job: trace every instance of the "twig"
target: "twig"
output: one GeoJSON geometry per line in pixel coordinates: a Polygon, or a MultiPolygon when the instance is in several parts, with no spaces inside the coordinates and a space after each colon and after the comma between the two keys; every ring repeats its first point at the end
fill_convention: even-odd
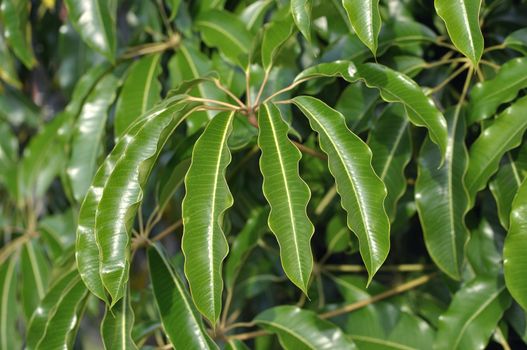
{"type": "Polygon", "coordinates": [[[327,156],[324,154],[317,151],[298,142],[294,141],[291,142],[301,151],[301,152],[312,156],[318,158],[322,160],[327,160],[327,156]]]}
{"type": "Polygon", "coordinates": [[[210,103],[220,105],[229,108],[229,110],[239,110],[239,107],[232,104],[216,100],[213,99],[203,98],[192,96],[190,96],[186,98],[190,101],[201,102],[206,103],[210,103]]]}
{"type": "Polygon", "coordinates": [[[242,108],[246,108],[246,107],[243,102],[226,87],[221,83],[219,79],[213,79],[214,82],[216,86],[217,87],[224,92],[229,96],[242,108]]]}
{"type": "Polygon", "coordinates": [[[431,95],[439,91],[440,90],[450,82],[464,71],[469,68],[469,64],[467,63],[461,67],[457,70],[441,83],[428,91],[427,95],[431,95]]]}
{"type": "Polygon", "coordinates": [[[14,252],[21,246],[33,238],[38,236],[38,233],[33,231],[28,231],[30,232],[27,232],[21,236],[11,241],[4,246],[0,251],[0,266],[8,259],[13,252],[14,252]]]}
{"type": "MultiPolygon", "coordinates": [[[[415,264],[402,264],[398,265],[388,265],[382,266],[379,272],[419,272],[433,268],[433,265],[415,264]]],[[[367,272],[367,270],[364,266],[360,265],[324,265],[323,269],[327,271],[350,272],[367,272]]]]}

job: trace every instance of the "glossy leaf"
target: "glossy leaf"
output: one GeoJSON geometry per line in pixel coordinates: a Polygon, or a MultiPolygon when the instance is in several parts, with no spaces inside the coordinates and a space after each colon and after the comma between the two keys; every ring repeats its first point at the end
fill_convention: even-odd
{"type": "Polygon", "coordinates": [[[116,50],[115,8],[112,3],[104,0],[85,0],[81,1],[73,0],[65,0],[65,4],[68,11],[68,16],[75,29],[90,47],[104,55],[109,61],[114,62],[116,50]]]}
{"type": "Polygon", "coordinates": [[[179,349],[217,349],[217,347],[208,335],[204,327],[199,314],[195,308],[183,282],[163,252],[159,247],[155,246],[148,250],[148,261],[157,308],[161,317],[162,324],[167,336],[174,348],[179,349]]]}
{"type": "Polygon", "coordinates": [[[199,311],[214,325],[218,319],[221,309],[223,284],[222,275],[222,264],[228,252],[228,244],[223,231],[223,220],[225,211],[233,205],[233,199],[225,178],[225,171],[231,160],[231,155],[227,145],[227,141],[231,132],[234,113],[222,113],[212,119],[194,146],[191,165],[185,179],[186,194],[182,204],[184,231],[182,241],[182,250],[185,256],[185,274],[189,283],[192,297],[199,311]]]}
{"type": "Polygon", "coordinates": [[[293,17],[294,21],[302,34],[307,40],[309,43],[311,40],[311,24],[312,20],[311,16],[312,8],[312,0],[291,0],[290,4],[291,8],[291,13],[293,17]]]}
{"type": "Polygon", "coordinates": [[[510,306],[510,297],[505,289],[505,286],[499,278],[493,276],[491,277],[478,277],[465,285],[455,294],[453,300],[448,309],[440,318],[438,330],[434,347],[437,349],[484,349],[504,312],[510,306]]]}
{"type": "Polygon", "coordinates": [[[314,227],[307,215],[306,209],[311,195],[309,188],[299,175],[299,162],[301,158],[301,152],[287,138],[289,127],[282,117],[278,108],[274,105],[264,104],[260,109],[258,117],[259,132],[258,145],[262,152],[260,160],[260,168],[264,178],[263,185],[264,194],[271,207],[268,224],[277,239],[280,246],[280,255],[284,271],[291,281],[307,294],[308,285],[313,266],[313,257],[311,253],[310,241],[314,231],[314,227]]]}
{"type": "Polygon", "coordinates": [[[21,257],[22,282],[23,284],[22,293],[24,313],[28,321],[39,304],[46,294],[48,286],[49,274],[49,263],[47,262],[40,245],[33,241],[28,241],[23,247],[21,257]]]}
{"type": "Polygon", "coordinates": [[[462,115],[460,109],[457,108],[446,113],[449,129],[449,140],[444,163],[441,167],[441,155],[437,149],[430,141],[425,140],[421,149],[418,161],[418,174],[415,186],[415,200],[428,252],[437,266],[451,278],[460,279],[464,258],[464,249],[469,237],[469,233],[464,222],[465,215],[468,210],[469,198],[464,186],[463,180],[468,164],[468,153],[464,143],[465,131],[464,115],[462,115]]]}
{"type": "Polygon", "coordinates": [[[293,101],[309,120],[311,126],[319,135],[321,149],[328,155],[329,168],[336,181],[337,191],[341,197],[341,204],[348,214],[348,225],[358,238],[359,242],[361,255],[368,271],[370,280],[385,260],[389,250],[389,221],[384,209],[383,203],[386,196],[386,190],[382,182],[375,173],[371,165],[372,154],[368,146],[346,127],[343,116],[321,101],[311,97],[295,97],[293,101]]]}
{"type": "Polygon", "coordinates": [[[319,77],[340,77],[350,82],[354,82],[361,80],[365,82],[368,87],[373,87],[379,89],[381,93],[381,97],[388,102],[397,102],[401,103],[406,107],[407,115],[411,123],[417,126],[425,127],[428,129],[431,140],[438,145],[444,157],[446,150],[448,136],[447,131],[447,124],[443,116],[436,107],[433,101],[425,95],[421,88],[411,79],[405,75],[380,64],[370,63],[356,65],[349,61],[337,61],[332,63],[323,63],[307,69],[299,74],[295,79],[296,82],[319,77]]]}
{"type": "Polygon", "coordinates": [[[0,9],[2,23],[5,27],[4,32],[6,40],[16,55],[28,69],[33,68],[37,62],[36,62],[32,48],[30,31],[28,31],[29,17],[31,2],[27,0],[3,0],[0,9]]]}
{"type": "Polygon", "coordinates": [[[493,174],[497,171],[500,160],[506,152],[518,146],[521,142],[523,134],[527,128],[527,120],[524,116],[527,109],[527,97],[523,97],[497,116],[490,126],[486,128],[471,146],[469,156],[469,165],[465,179],[465,185],[473,202],[477,192],[486,187],[488,181],[493,174]]]}
{"type": "Polygon", "coordinates": [[[526,220],[527,200],[527,182],[523,181],[512,203],[512,208],[510,216],[510,225],[505,242],[503,252],[505,279],[507,287],[514,299],[521,305],[524,310],[527,310],[527,282],[524,277],[525,275],[525,267],[527,263],[527,258],[525,253],[527,230],[526,231],[527,224],[526,220]]]}
{"type": "Polygon", "coordinates": [[[265,310],[253,320],[258,324],[262,326],[269,331],[277,335],[283,348],[290,350],[313,349],[344,349],[348,350],[356,348],[354,343],[335,325],[327,321],[320,319],[314,312],[300,309],[294,306],[280,306],[265,310]]]}
{"type": "Polygon", "coordinates": [[[18,145],[18,141],[13,131],[8,123],[2,123],[0,126],[0,187],[5,188],[10,195],[12,199],[16,200],[18,191],[17,180],[18,145]]]}
{"type": "Polygon", "coordinates": [[[111,296],[113,305],[123,296],[126,283],[128,279],[130,259],[130,231],[137,209],[143,198],[143,188],[154,164],[165,143],[175,129],[192,109],[184,102],[177,104],[167,100],[165,106],[160,106],[158,110],[151,110],[146,116],[147,120],[134,137],[128,138],[124,137],[122,142],[126,144],[126,148],[122,152],[112,172],[106,180],[95,215],[95,233],[100,259],[100,277],[105,288],[111,296]]]}
{"type": "Polygon", "coordinates": [[[434,4],[437,14],[444,20],[449,35],[456,48],[472,61],[473,66],[477,66],[482,55],[484,46],[483,36],[481,32],[479,15],[481,6],[481,0],[435,0],[434,4]]]}
{"type": "Polygon", "coordinates": [[[71,146],[72,150],[69,162],[68,161],[67,171],[72,187],[74,197],[78,202],[84,197],[90,185],[91,180],[97,168],[97,158],[99,154],[108,115],[108,109],[113,102],[116,96],[116,91],[120,84],[119,79],[109,73],[99,81],[87,98],[81,109],[78,119],[74,127],[71,146]]]}
{"type": "Polygon", "coordinates": [[[244,67],[246,60],[246,56],[251,48],[252,36],[245,27],[245,25],[234,15],[225,11],[213,10],[201,14],[196,20],[195,25],[200,29],[203,40],[208,46],[217,47],[222,54],[234,63],[239,64],[244,67]]]}
{"type": "Polygon", "coordinates": [[[264,70],[269,71],[272,66],[273,66],[275,58],[281,47],[293,33],[293,25],[289,18],[281,21],[274,21],[267,24],[264,28],[261,51],[262,61],[264,70]]]}
{"type": "Polygon", "coordinates": [[[368,139],[368,144],[373,154],[372,163],[373,168],[380,178],[385,183],[387,190],[387,196],[384,202],[384,205],[389,216],[393,220],[395,216],[397,203],[406,190],[406,180],[404,171],[411,158],[411,153],[412,149],[409,126],[409,122],[404,107],[399,105],[393,105],[386,108],[370,132],[368,139]]]}
{"type": "Polygon", "coordinates": [[[350,22],[355,32],[362,42],[370,49],[374,56],[376,55],[378,41],[378,37],[381,27],[381,19],[379,11],[379,0],[342,0],[342,4],[346,11],[350,22]]]}
{"type": "Polygon", "coordinates": [[[125,80],[116,106],[114,126],[116,139],[123,135],[125,131],[134,121],[157,103],[160,99],[161,89],[161,85],[158,80],[158,76],[161,70],[160,61],[161,55],[158,54],[146,56],[135,62],[129,69],[128,74],[125,80]]]}
{"type": "Polygon", "coordinates": [[[20,347],[17,329],[17,304],[16,300],[17,278],[17,259],[12,258],[0,265],[0,286],[1,290],[0,297],[0,349],[14,349],[20,347]]]}
{"type": "Polygon", "coordinates": [[[527,78],[524,73],[527,68],[527,58],[516,58],[502,65],[497,75],[494,78],[475,85],[470,94],[470,100],[468,120],[469,124],[489,118],[495,114],[499,106],[516,98],[516,97],[521,90],[527,87],[527,78]]]}
{"type": "Polygon", "coordinates": [[[506,37],[503,44],[507,47],[509,47],[524,54],[524,55],[527,54],[527,28],[523,28],[513,32],[506,37]]]}
{"type": "Polygon", "coordinates": [[[252,32],[257,31],[261,26],[264,20],[265,15],[269,8],[273,4],[273,0],[257,0],[243,9],[239,16],[242,21],[246,24],[246,28],[252,32]]]}
{"type": "Polygon", "coordinates": [[[130,303],[130,296],[128,290],[124,295],[111,310],[107,307],[101,326],[101,333],[105,349],[138,349],[132,338],[132,328],[134,324],[134,313],[130,303]]]}

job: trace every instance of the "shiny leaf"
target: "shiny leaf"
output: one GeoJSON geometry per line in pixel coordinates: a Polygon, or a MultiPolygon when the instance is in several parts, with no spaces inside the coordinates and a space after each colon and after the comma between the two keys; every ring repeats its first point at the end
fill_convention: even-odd
{"type": "Polygon", "coordinates": [[[372,52],[375,57],[376,54],[378,41],[378,37],[381,27],[381,19],[379,11],[379,0],[342,0],[342,4],[346,11],[350,22],[355,32],[360,39],[372,52]]]}
{"type": "Polygon", "coordinates": [[[124,293],[123,298],[110,310],[107,306],[105,315],[101,325],[101,333],[105,349],[138,349],[132,338],[132,328],[134,324],[134,314],[130,302],[129,291],[124,293]]]}
{"type": "Polygon", "coordinates": [[[31,34],[28,25],[31,2],[27,0],[3,0],[0,9],[0,16],[5,27],[4,32],[6,40],[15,54],[29,70],[37,63],[35,59],[31,43],[31,34]]]}
{"type": "Polygon", "coordinates": [[[22,281],[23,286],[22,293],[24,312],[25,316],[28,321],[39,304],[46,294],[48,285],[49,275],[49,263],[47,262],[40,245],[33,240],[26,243],[22,249],[21,259],[22,281]]]}
{"type": "Polygon", "coordinates": [[[17,274],[17,259],[12,258],[0,265],[0,349],[15,349],[20,348],[20,342],[17,330],[17,304],[16,300],[17,274]]]}
{"type": "Polygon", "coordinates": [[[290,4],[291,8],[291,13],[293,17],[294,21],[302,34],[307,40],[309,43],[311,40],[311,24],[312,20],[311,18],[312,4],[312,0],[291,0],[290,4]]]}
{"type": "Polygon", "coordinates": [[[263,67],[268,72],[273,65],[275,58],[281,47],[293,33],[293,25],[289,18],[281,21],[273,21],[267,24],[264,29],[262,43],[261,52],[263,67]]]}

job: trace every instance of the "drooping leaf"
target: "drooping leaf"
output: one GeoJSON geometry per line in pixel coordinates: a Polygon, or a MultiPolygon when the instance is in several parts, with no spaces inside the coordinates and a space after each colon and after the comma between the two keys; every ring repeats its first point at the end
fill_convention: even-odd
{"type": "Polygon", "coordinates": [[[78,202],[85,196],[97,167],[97,160],[101,147],[109,108],[116,96],[116,91],[120,83],[118,78],[111,74],[108,74],[99,81],[87,98],[83,105],[73,130],[71,145],[72,151],[67,167],[67,171],[71,184],[74,197],[78,202]]]}
{"type": "Polygon", "coordinates": [[[439,151],[428,139],[424,141],[418,160],[418,174],[415,186],[415,200],[428,252],[437,266],[451,278],[460,279],[464,258],[464,249],[469,236],[469,232],[464,223],[464,218],[468,208],[469,198],[464,186],[463,180],[468,164],[468,153],[464,143],[465,133],[465,127],[464,118],[459,107],[449,111],[446,115],[449,127],[449,140],[444,163],[440,168],[441,160],[441,155],[439,151]]]}
{"type": "Polygon", "coordinates": [[[501,247],[497,247],[502,244],[501,233],[498,226],[491,224],[488,219],[483,218],[476,229],[471,232],[470,239],[466,247],[466,255],[470,266],[476,275],[496,274],[501,273],[503,267],[501,263],[502,261],[502,256],[501,247]]]}
{"type": "Polygon", "coordinates": [[[378,41],[378,37],[381,27],[381,19],[379,11],[379,0],[342,0],[342,4],[346,11],[350,22],[355,32],[362,42],[370,49],[374,56],[376,55],[378,41]]]}
{"type": "Polygon", "coordinates": [[[161,89],[161,85],[158,80],[158,76],[161,70],[160,61],[161,55],[158,54],[146,56],[135,62],[130,68],[127,76],[124,82],[116,107],[114,123],[115,137],[117,140],[124,132],[135,120],[135,119],[143,114],[160,100],[161,89]]]}
{"type": "Polygon", "coordinates": [[[404,171],[411,158],[411,141],[409,127],[409,122],[404,107],[399,105],[393,105],[386,108],[370,132],[368,139],[368,144],[373,154],[372,163],[373,168],[380,178],[385,183],[387,190],[387,196],[384,202],[384,205],[389,216],[392,221],[395,217],[397,202],[404,193],[406,189],[406,180],[404,171]]]}
{"type": "Polygon", "coordinates": [[[527,58],[516,58],[502,65],[497,75],[494,78],[475,85],[471,91],[468,120],[469,124],[486,119],[494,115],[500,105],[511,101],[517,96],[518,92],[527,87],[527,77],[524,73],[527,68],[527,58]]]}
{"type": "Polygon", "coordinates": [[[338,61],[330,63],[323,63],[309,68],[300,73],[295,79],[296,83],[306,80],[319,77],[340,77],[349,82],[364,81],[368,87],[373,87],[379,89],[381,93],[381,97],[388,102],[397,102],[401,103],[406,107],[407,115],[411,123],[417,126],[425,127],[428,129],[431,140],[438,145],[444,157],[446,150],[448,136],[447,131],[447,124],[442,114],[437,108],[432,100],[426,96],[420,87],[410,78],[385,66],[376,63],[356,64],[349,61],[338,61]]]}
{"type": "Polygon", "coordinates": [[[476,278],[461,288],[455,295],[447,311],[440,317],[438,331],[435,343],[435,348],[440,349],[481,349],[485,347],[503,314],[510,304],[510,297],[507,292],[504,284],[499,277],[494,276],[486,277],[481,276],[476,278]]]}
{"type": "Polygon", "coordinates": [[[269,8],[273,4],[273,0],[257,0],[243,9],[239,16],[240,19],[245,23],[246,27],[249,31],[254,32],[258,30],[261,26],[264,20],[265,15],[269,8]]]}
{"type": "Polygon", "coordinates": [[[105,288],[111,296],[113,305],[123,296],[129,272],[130,256],[131,228],[137,209],[143,198],[143,188],[158,156],[167,140],[184,118],[192,111],[194,106],[185,102],[175,103],[171,100],[165,102],[156,109],[150,110],[145,116],[146,120],[134,137],[123,137],[122,141],[126,145],[119,158],[115,163],[115,167],[106,180],[95,214],[95,233],[100,259],[100,277],[105,288]]]}
{"type": "Polygon", "coordinates": [[[3,35],[0,34],[0,79],[13,86],[17,88],[21,88],[21,82],[20,82],[15,68],[15,64],[10,52],[8,50],[6,43],[5,43],[3,35]]]}
{"type": "Polygon", "coordinates": [[[111,2],[103,0],[85,0],[81,1],[73,0],[65,0],[65,4],[68,11],[68,16],[75,29],[89,46],[103,55],[111,62],[114,62],[116,50],[115,6],[111,2]]]}
{"type": "Polygon", "coordinates": [[[368,271],[370,280],[385,260],[389,250],[389,220],[384,209],[383,203],[386,196],[386,190],[383,183],[375,173],[371,164],[372,155],[369,147],[346,127],[343,116],[321,101],[311,97],[301,96],[293,99],[295,103],[309,120],[311,126],[319,135],[321,148],[328,156],[329,168],[335,179],[342,206],[348,213],[348,225],[358,238],[359,242],[361,255],[368,271]]]}
{"type": "Polygon", "coordinates": [[[17,304],[16,300],[17,278],[17,271],[16,267],[17,263],[17,258],[12,258],[0,265],[0,286],[1,290],[0,297],[0,349],[16,349],[20,348],[20,341],[17,330],[17,304]]]}
{"type": "Polygon", "coordinates": [[[527,109],[527,97],[523,97],[497,116],[495,120],[486,128],[471,146],[469,156],[469,165],[465,179],[465,184],[472,202],[477,193],[481,190],[486,187],[488,181],[497,170],[501,158],[506,152],[520,145],[523,134],[527,128],[527,120],[524,116],[527,109]]]}
{"type": "Polygon", "coordinates": [[[309,188],[299,175],[299,162],[301,158],[301,153],[291,142],[288,138],[289,127],[282,117],[278,108],[273,105],[265,104],[260,108],[258,118],[259,132],[258,145],[262,152],[260,160],[260,168],[264,178],[263,185],[264,194],[271,207],[268,224],[279,242],[282,265],[286,274],[292,282],[307,294],[309,280],[313,266],[313,257],[311,251],[310,241],[314,231],[314,227],[307,215],[306,209],[311,195],[309,188]]]}
{"type": "Polygon", "coordinates": [[[53,215],[43,217],[39,222],[37,228],[40,233],[42,239],[48,248],[47,251],[49,256],[53,262],[57,262],[75,245],[75,237],[77,213],[70,209],[64,212],[53,215]]]}
{"type": "Polygon", "coordinates": [[[262,61],[264,70],[269,71],[274,63],[274,60],[280,49],[293,32],[293,23],[288,17],[284,20],[278,21],[273,21],[267,24],[264,28],[261,51],[262,61]]]}
{"type": "Polygon", "coordinates": [[[110,311],[107,305],[105,315],[101,324],[101,334],[105,349],[138,349],[132,338],[132,328],[134,324],[134,313],[130,301],[130,291],[128,290],[115,306],[110,311]]]}
{"type": "Polygon", "coordinates": [[[254,321],[269,331],[277,335],[282,346],[287,350],[336,349],[349,350],[356,349],[355,344],[335,325],[330,322],[320,319],[313,311],[303,310],[294,306],[278,306],[266,310],[257,316],[254,321]]]}
{"type": "Polygon", "coordinates": [[[18,189],[17,183],[18,141],[13,131],[8,123],[2,123],[0,126],[0,187],[5,188],[10,195],[12,199],[16,201],[18,189]]]}
{"type": "Polygon", "coordinates": [[[181,0],[170,0],[166,2],[170,8],[170,11],[169,20],[173,20],[176,16],[178,12],[181,2],[181,0]]]}
{"type": "Polygon", "coordinates": [[[190,165],[190,159],[185,159],[175,166],[171,172],[170,176],[164,184],[160,191],[158,202],[159,208],[159,212],[163,213],[170,200],[176,191],[183,185],[185,176],[187,172],[190,165]]]}
{"type": "Polygon", "coordinates": [[[23,284],[22,293],[24,313],[28,321],[35,310],[46,294],[48,285],[49,275],[49,263],[47,262],[40,245],[36,242],[32,240],[27,242],[22,249],[21,259],[22,281],[23,284]]]}
{"type": "Polygon", "coordinates": [[[245,27],[244,23],[234,15],[226,11],[214,10],[200,14],[196,20],[195,24],[200,30],[203,40],[208,46],[217,47],[222,54],[234,63],[239,64],[243,67],[246,65],[247,59],[246,57],[251,47],[252,40],[252,36],[245,27]]]}
{"type": "Polygon", "coordinates": [[[31,34],[28,27],[28,18],[30,10],[31,2],[27,0],[3,0],[0,13],[4,30],[6,40],[16,55],[28,69],[33,68],[36,63],[31,42],[31,34]]]}
{"type": "Polygon", "coordinates": [[[347,124],[353,132],[358,133],[362,132],[370,128],[372,120],[371,115],[372,117],[376,105],[379,100],[379,94],[378,90],[369,88],[362,83],[355,83],[348,86],[343,90],[335,106],[335,108],[345,116],[347,124]]]}
{"type": "Polygon", "coordinates": [[[525,254],[527,230],[526,231],[527,224],[525,215],[527,210],[527,181],[524,180],[519,189],[512,203],[512,208],[510,216],[510,224],[503,251],[505,279],[507,287],[514,299],[521,305],[524,310],[527,310],[527,282],[525,278],[525,267],[527,263],[527,258],[525,254]]]}
{"type": "Polygon", "coordinates": [[[185,274],[189,282],[192,297],[199,311],[214,325],[218,319],[221,311],[223,283],[222,276],[222,264],[228,252],[228,244],[223,231],[223,219],[225,211],[234,203],[225,178],[225,171],[231,160],[231,155],[227,145],[227,141],[231,132],[234,113],[222,113],[212,119],[194,146],[191,165],[185,179],[186,194],[182,206],[184,231],[182,241],[182,248],[185,258],[185,274]]]}
{"type": "Polygon", "coordinates": [[[172,345],[177,349],[217,349],[217,347],[208,335],[201,320],[200,315],[195,308],[183,282],[163,252],[157,245],[148,250],[148,259],[153,288],[154,295],[163,327],[172,345]]]}
{"type": "Polygon", "coordinates": [[[482,55],[484,46],[483,36],[480,27],[480,23],[479,16],[482,0],[434,0],[435,8],[438,15],[442,18],[446,25],[447,30],[450,37],[457,49],[470,59],[473,65],[477,66],[482,55]]]}
{"type": "Polygon", "coordinates": [[[311,42],[311,26],[312,18],[311,20],[312,4],[312,0],[291,0],[290,4],[291,8],[291,13],[293,17],[294,21],[302,34],[307,40],[309,42],[311,42]]]}
{"type": "Polygon", "coordinates": [[[506,37],[503,43],[505,46],[511,48],[524,54],[524,55],[527,54],[527,28],[523,28],[513,32],[506,37]]]}

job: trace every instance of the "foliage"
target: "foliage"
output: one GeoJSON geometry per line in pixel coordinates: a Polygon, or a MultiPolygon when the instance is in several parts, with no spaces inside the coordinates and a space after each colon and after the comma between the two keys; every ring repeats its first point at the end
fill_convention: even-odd
{"type": "Polygon", "coordinates": [[[120,0],[0,0],[0,349],[53,349],[62,348],[153,349],[431,349],[443,349],[518,348],[527,343],[527,165],[525,135],[527,128],[527,54],[526,1],[517,0],[342,0],[120,0]]]}

